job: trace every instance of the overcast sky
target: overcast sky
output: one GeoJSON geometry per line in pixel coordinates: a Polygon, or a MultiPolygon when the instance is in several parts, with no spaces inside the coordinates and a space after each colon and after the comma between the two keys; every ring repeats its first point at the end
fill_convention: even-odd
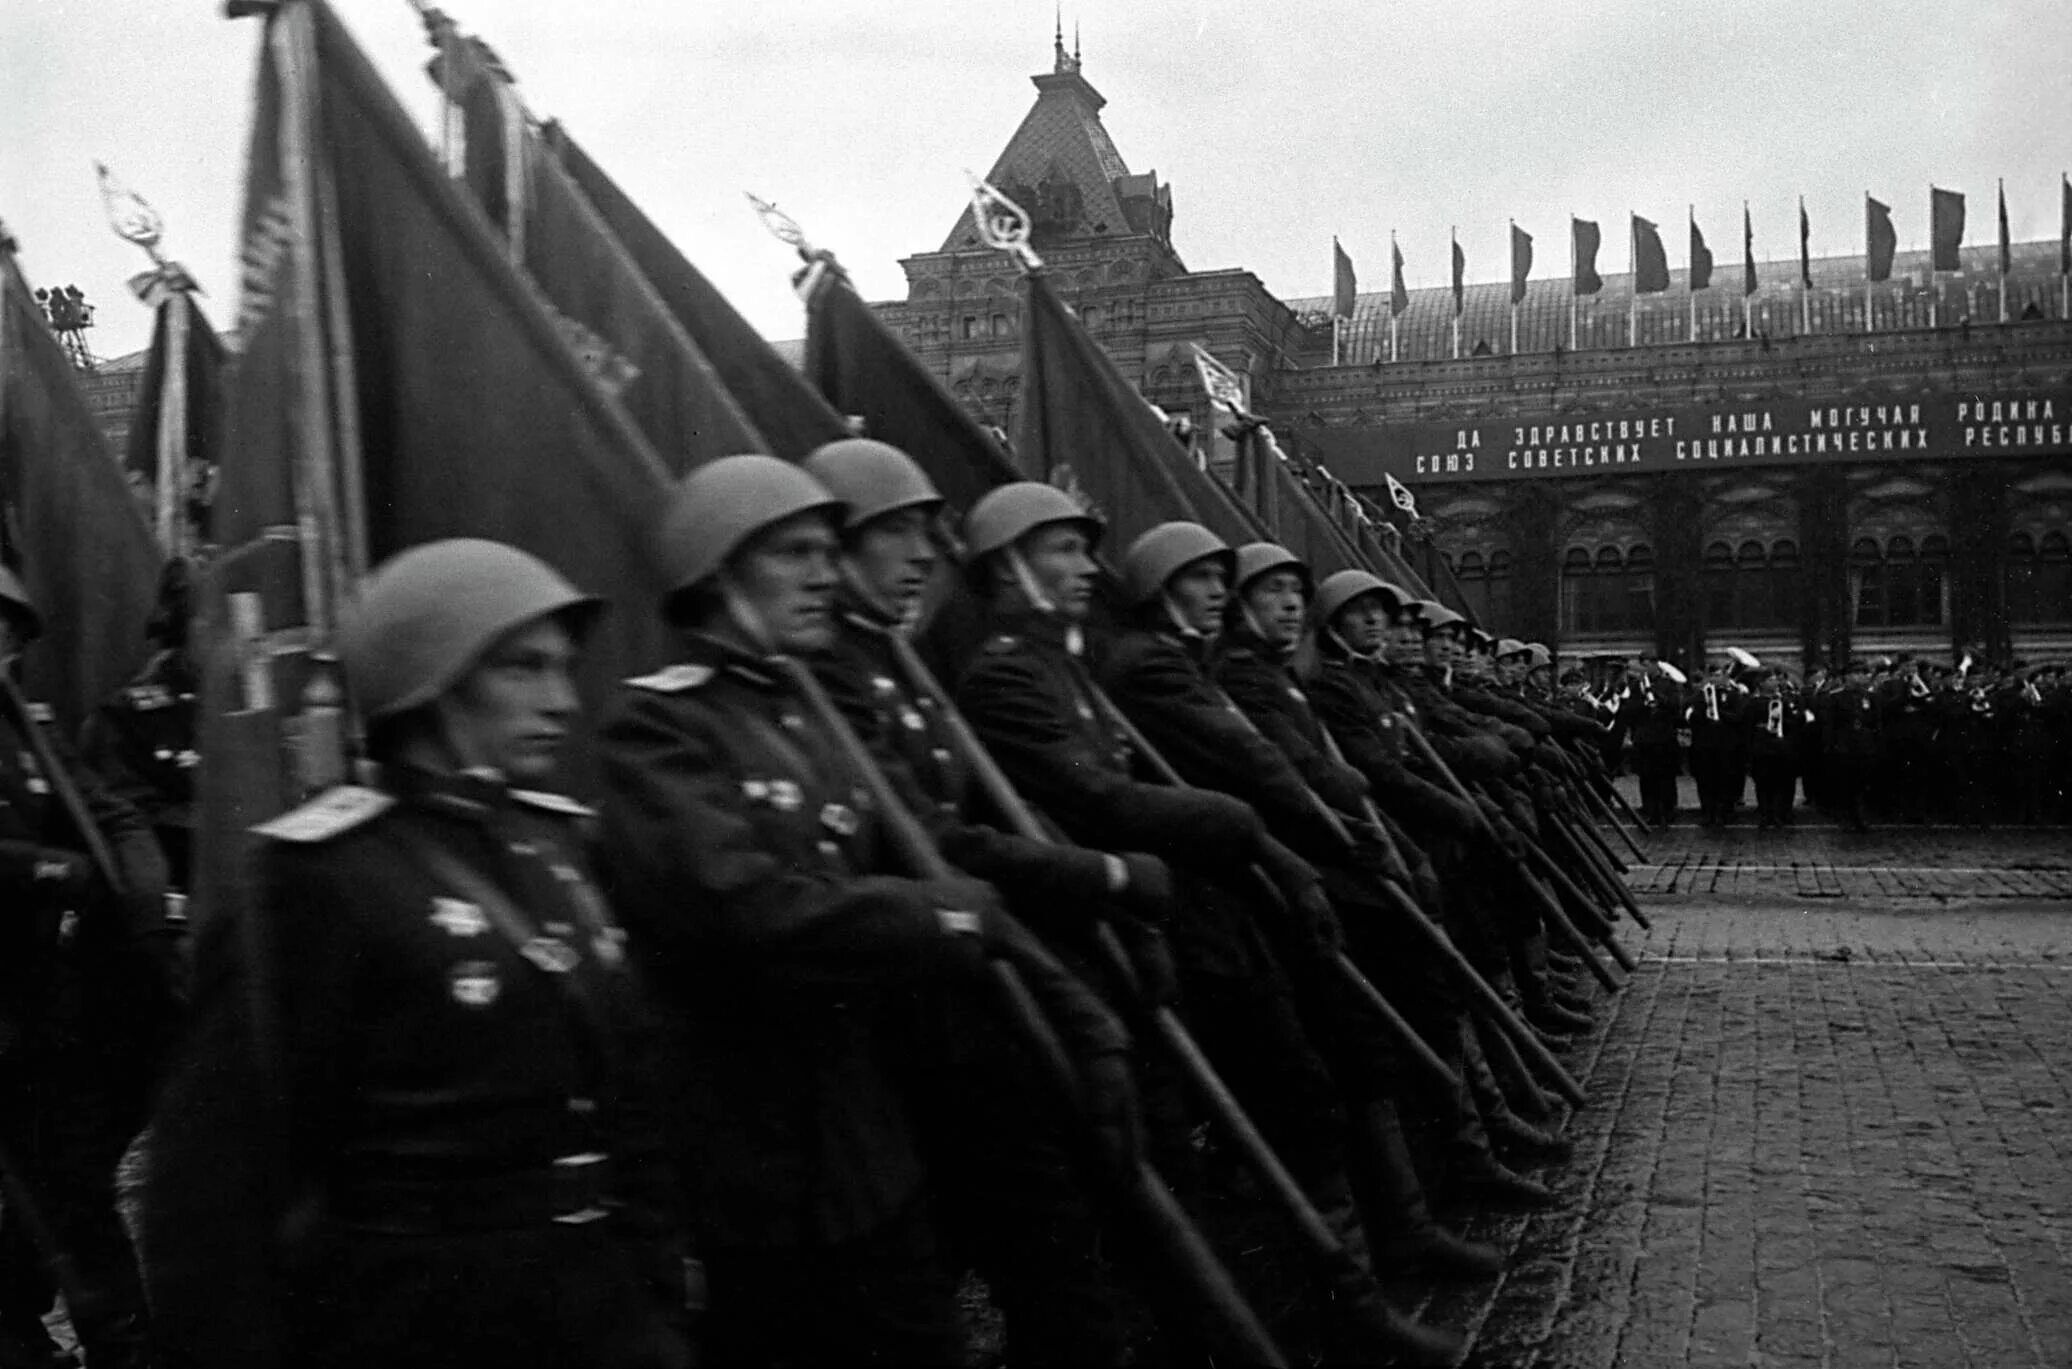
{"type": "MultiPolygon", "coordinates": [[[[1925,246],[1930,182],[1969,194],[1967,242],[1993,241],[1995,179],[2004,176],[2017,240],[2057,236],[2060,173],[2072,165],[2072,4],[2064,0],[1192,0],[1087,0],[1064,15],[1081,29],[1086,77],[1109,99],[1103,120],[1132,172],[1154,170],[1174,188],[1174,243],[1191,269],[1246,267],[1282,298],[1329,293],[1331,235],[1352,254],[1363,290],[1386,289],[1389,230],[1398,230],[1412,287],[1445,282],[1448,227],[1458,225],[1472,280],[1501,278],[1509,217],[1537,237],[1536,277],[1566,275],[1568,213],[1604,223],[1603,270],[1624,270],[1624,214],[1633,209],[1663,225],[1673,266],[1682,264],[1685,207],[1692,204],[1723,269],[1737,259],[1741,201],[1751,204],[1759,257],[1794,254],[1796,197],[1806,196],[1816,255],[1861,251],[1863,192],[1892,203],[1901,247],[1925,246]]],[[[786,282],[791,263],[746,207],[743,190],[774,199],[843,260],[869,298],[904,296],[899,257],[938,247],[966,198],[962,168],[986,171],[1035,98],[1026,77],[1051,67],[1052,0],[452,0],[449,12],[501,52],[535,115],[558,118],[768,337],[799,337],[804,320],[786,282]]],[[[145,259],[106,228],[90,164],[105,159],[166,218],[166,250],[196,273],[219,324],[233,317],[235,238],[258,23],[221,19],[218,0],[0,0],[0,209],[33,284],[78,283],[100,307],[95,350],[108,357],[146,345],[150,319],[123,286],[145,259]]],[[[433,114],[421,29],[406,0],[334,0],[348,24],[421,124],[433,114]]]]}

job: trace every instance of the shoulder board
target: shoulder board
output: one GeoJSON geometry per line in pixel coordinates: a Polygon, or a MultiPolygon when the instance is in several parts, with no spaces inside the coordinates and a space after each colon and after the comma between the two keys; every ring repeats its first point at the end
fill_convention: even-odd
{"type": "Polygon", "coordinates": [[[25,706],[26,714],[31,722],[41,725],[48,725],[57,721],[53,707],[49,703],[38,701],[26,701],[25,706]]]}
{"type": "Polygon", "coordinates": [[[368,822],[394,805],[394,797],[379,790],[360,786],[346,785],[330,789],[299,807],[252,829],[256,834],[275,840],[302,843],[322,842],[368,822]]]}
{"type": "Polygon", "coordinates": [[[1020,639],[1016,634],[995,634],[986,641],[982,649],[987,655],[1004,655],[1014,651],[1020,647],[1020,639]]]}
{"type": "Polygon", "coordinates": [[[631,686],[661,693],[678,693],[703,686],[713,678],[715,673],[712,667],[700,664],[683,663],[669,666],[651,674],[628,679],[625,683],[631,686]]]}
{"type": "Polygon", "coordinates": [[[554,792],[514,788],[509,791],[513,800],[533,808],[573,818],[593,818],[598,815],[594,809],[566,795],[554,792]]]}

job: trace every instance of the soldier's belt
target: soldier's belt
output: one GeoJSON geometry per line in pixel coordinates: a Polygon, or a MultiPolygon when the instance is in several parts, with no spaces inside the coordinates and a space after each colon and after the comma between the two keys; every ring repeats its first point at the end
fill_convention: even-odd
{"type": "Polygon", "coordinates": [[[608,1218],[620,1205],[614,1189],[615,1167],[609,1154],[585,1152],[557,1157],[546,1168],[494,1174],[430,1178],[361,1177],[341,1182],[332,1192],[332,1216],[346,1228],[387,1234],[426,1235],[529,1228],[549,1224],[582,1225],[608,1218]]]}

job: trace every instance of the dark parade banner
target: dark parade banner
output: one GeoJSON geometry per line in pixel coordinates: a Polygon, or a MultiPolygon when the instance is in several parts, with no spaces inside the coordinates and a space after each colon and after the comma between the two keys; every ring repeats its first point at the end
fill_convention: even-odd
{"type": "Polygon", "coordinates": [[[1404,482],[1471,482],[1677,471],[1712,471],[1741,466],[1819,465],[1876,460],[1944,460],[2072,453],[2072,391],[1929,394],[1872,403],[1799,400],[1623,410],[1600,414],[1296,429],[1322,452],[1333,474],[1355,487],[1380,486],[1389,474],[1404,482]]]}

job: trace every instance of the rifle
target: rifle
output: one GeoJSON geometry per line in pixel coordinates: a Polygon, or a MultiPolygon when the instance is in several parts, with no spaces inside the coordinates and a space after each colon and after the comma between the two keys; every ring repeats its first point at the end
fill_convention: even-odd
{"type": "MultiPolygon", "coordinates": [[[[1264,1138],[1172,1008],[1156,1004],[1147,1010],[1153,1030],[1202,1098],[1211,1117],[1229,1134],[1241,1155],[1287,1215],[1328,1279],[1336,1285],[1363,1275],[1353,1257],[1264,1138]]],[[[1056,844],[906,638],[890,633],[891,648],[910,685],[930,698],[980,786],[1015,833],[1032,842],[1056,844]]],[[[1136,992],[1136,974],[1124,947],[1106,922],[1095,924],[1098,948],[1126,985],[1136,992]]]]}
{"type": "MultiPolygon", "coordinates": [[[[1149,1163],[1140,1157],[1114,1179],[1124,1202],[1216,1319],[1215,1334],[1236,1362],[1284,1366],[1287,1362],[1229,1275],[1149,1163]]],[[[955,874],[919,821],[908,810],[876,762],[804,664],[793,658],[772,659],[865,782],[898,850],[914,870],[924,878],[941,879],[955,874]]],[[[1012,1020],[1032,1043],[1052,1085],[1077,1113],[1081,1099],[1076,1070],[1027,986],[1013,966],[996,958],[988,966],[1012,1020]]]]}

